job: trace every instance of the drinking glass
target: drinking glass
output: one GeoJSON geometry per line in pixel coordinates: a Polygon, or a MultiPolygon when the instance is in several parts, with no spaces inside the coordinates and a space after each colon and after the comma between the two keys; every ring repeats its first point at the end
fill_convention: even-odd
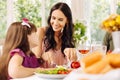
{"type": "Polygon", "coordinates": [[[104,55],[106,55],[107,47],[108,46],[102,45],[95,45],[91,46],[91,52],[99,52],[103,54],[104,55]]]}
{"type": "Polygon", "coordinates": [[[78,53],[77,51],[79,59],[83,58],[84,56],[88,55],[91,49],[91,48],[90,44],[89,44],[83,43],[85,44],[79,44],[79,46],[77,48],[78,53]]]}
{"type": "Polygon", "coordinates": [[[82,54],[87,54],[90,50],[90,46],[84,45],[80,45],[78,48],[79,53],[82,54]]]}
{"type": "Polygon", "coordinates": [[[102,41],[93,41],[92,44],[93,45],[101,46],[102,45],[102,41]]]}

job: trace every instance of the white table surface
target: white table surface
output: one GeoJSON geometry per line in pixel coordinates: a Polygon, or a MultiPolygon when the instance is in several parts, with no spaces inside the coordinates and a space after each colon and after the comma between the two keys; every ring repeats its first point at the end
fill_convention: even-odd
{"type": "Polygon", "coordinates": [[[62,79],[47,79],[41,78],[35,75],[32,75],[32,76],[24,78],[10,79],[13,80],[64,80],[62,79]]]}
{"type": "Polygon", "coordinates": [[[23,78],[11,79],[12,80],[45,80],[43,79],[38,78],[36,75],[34,75],[29,77],[23,78]]]}
{"type": "Polygon", "coordinates": [[[28,77],[24,78],[12,79],[13,80],[80,80],[84,79],[89,80],[120,80],[120,67],[119,69],[115,69],[110,71],[103,75],[99,75],[95,74],[97,75],[93,74],[94,75],[90,74],[80,73],[79,70],[75,70],[73,71],[69,74],[63,79],[44,79],[39,77],[35,75],[28,77]]]}
{"type": "Polygon", "coordinates": [[[108,72],[104,74],[89,74],[81,73],[79,70],[73,71],[67,76],[62,80],[120,80],[120,67],[119,69],[115,69],[108,72]]]}

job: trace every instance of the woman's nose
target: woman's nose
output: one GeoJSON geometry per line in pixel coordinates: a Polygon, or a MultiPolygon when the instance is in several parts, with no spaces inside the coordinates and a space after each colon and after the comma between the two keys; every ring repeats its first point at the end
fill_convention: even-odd
{"type": "Polygon", "coordinates": [[[59,23],[58,20],[55,20],[54,23],[56,25],[60,24],[59,23]]]}

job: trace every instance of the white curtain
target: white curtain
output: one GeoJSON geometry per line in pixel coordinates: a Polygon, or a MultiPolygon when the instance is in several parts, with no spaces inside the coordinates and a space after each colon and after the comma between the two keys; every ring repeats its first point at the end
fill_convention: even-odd
{"type": "Polygon", "coordinates": [[[85,21],[83,20],[88,21],[89,19],[89,17],[90,13],[89,15],[90,11],[90,2],[87,1],[89,0],[71,0],[71,8],[73,16],[73,20],[75,23],[76,20],[81,21],[85,21]]]}
{"type": "Polygon", "coordinates": [[[7,0],[7,29],[11,23],[14,22],[15,19],[13,18],[15,18],[14,13],[14,0],[7,0]]]}
{"type": "Polygon", "coordinates": [[[42,11],[41,13],[42,17],[41,15],[42,19],[42,23],[41,21],[42,24],[42,27],[46,26],[46,22],[45,13],[46,12],[45,9],[45,4],[46,0],[42,0],[41,10],[42,8],[41,12],[42,11]]]}
{"type": "Polygon", "coordinates": [[[110,4],[110,13],[112,14],[116,13],[117,5],[118,0],[109,0],[110,4]]]}
{"type": "Polygon", "coordinates": [[[88,39],[91,39],[90,32],[89,22],[90,20],[89,21],[90,16],[89,18],[91,11],[90,13],[91,9],[90,11],[91,7],[91,3],[93,3],[88,0],[71,0],[71,8],[73,17],[73,21],[76,22],[76,20],[77,20],[84,23],[87,27],[87,31],[86,34],[88,37],[88,39]]]}

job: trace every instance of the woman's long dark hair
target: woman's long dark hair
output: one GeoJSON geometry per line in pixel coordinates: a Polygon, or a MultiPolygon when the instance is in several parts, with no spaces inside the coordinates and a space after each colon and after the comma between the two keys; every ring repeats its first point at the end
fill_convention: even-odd
{"type": "Polygon", "coordinates": [[[63,14],[67,17],[67,21],[68,21],[65,26],[63,32],[63,34],[61,38],[62,42],[62,47],[61,45],[62,54],[65,48],[74,48],[75,46],[73,38],[73,31],[74,25],[73,24],[72,15],[71,11],[69,7],[66,3],[58,2],[60,3],[55,4],[51,9],[50,14],[48,18],[48,28],[45,35],[46,37],[44,42],[45,44],[46,50],[44,51],[48,51],[50,49],[55,49],[56,45],[56,43],[54,37],[54,32],[50,23],[51,16],[53,11],[58,9],[63,12],[63,14]]]}
{"type": "Polygon", "coordinates": [[[29,27],[25,25],[24,26],[20,23],[22,22],[15,22],[11,24],[7,32],[7,33],[3,47],[3,52],[1,57],[0,55],[0,80],[8,80],[8,65],[10,58],[10,51],[17,48],[21,49],[25,54],[29,54],[34,55],[30,50],[30,48],[28,40],[28,34],[29,36],[32,32],[36,32],[37,30],[34,24],[30,23],[29,22],[30,28],[29,27]]]}

